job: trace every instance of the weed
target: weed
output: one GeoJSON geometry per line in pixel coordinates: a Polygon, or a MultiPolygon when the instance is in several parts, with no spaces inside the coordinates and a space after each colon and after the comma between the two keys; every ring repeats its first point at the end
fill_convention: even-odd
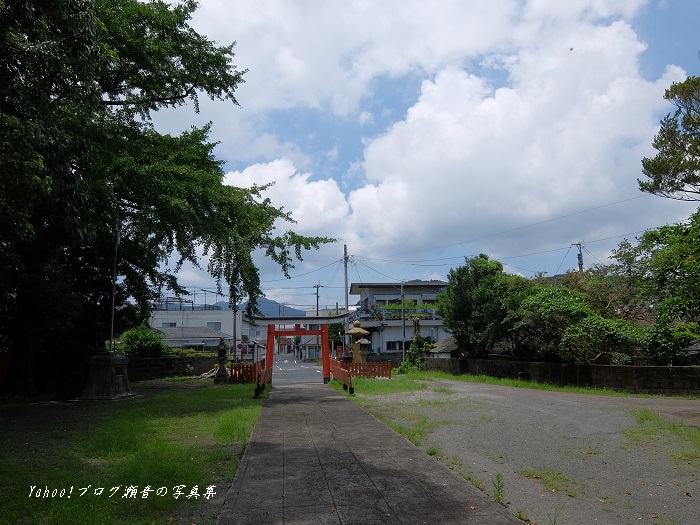
{"type": "Polygon", "coordinates": [[[504,491],[505,487],[503,479],[501,473],[496,474],[496,478],[493,483],[494,489],[493,498],[498,504],[504,505],[504,491]]]}
{"type": "Polygon", "coordinates": [[[469,474],[461,474],[463,478],[474,486],[474,487],[483,492],[485,492],[484,484],[480,479],[476,478],[469,474]]]}
{"type": "Polygon", "coordinates": [[[436,445],[429,445],[426,449],[426,453],[431,456],[435,457],[439,459],[444,457],[444,453],[440,447],[436,445]]]}
{"type": "Polygon", "coordinates": [[[522,521],[529,523],[531,522],[527,514],[523,511],[519,509],[519,510],[516,511],[515,516],[522,521]]]}
{"type": "Polygon", "coordinates": [[[564,475],[560,472],[552,469],[545,469],[540,471],[529,469],[525,469],[518,472],[519,474],[527,478],[539,480],[546,489],[552,492],[558,492],[566,488],[569,496],[573,497],[576,495],[569,489],[576,483],[564,475]]]}
{"type": "Polygon", "coordinates": [[[551,525],[559,525],[559,519],[562,509],[563,511],[564,505],[558,505],[554,511],[554,515],[550,518],[548,518],[548,524],[551,525]]]}

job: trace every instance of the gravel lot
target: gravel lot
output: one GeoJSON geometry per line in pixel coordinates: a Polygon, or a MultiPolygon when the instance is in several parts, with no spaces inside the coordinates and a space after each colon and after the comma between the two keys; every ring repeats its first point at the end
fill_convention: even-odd
{"type": "Polygon", "coordinates": [[[671,398],[618,397],[552,392],[442,380],[428,383],[429,389],[417,393],[364,397],[359,392],[356,400],[372,413],[410,427],[419,425],[429,430],[420,446],[449,465],[490,495],[499,498],[514,515],[533,524],[546,525],[622,524],[693,525],[700,523],[700,455],[690,444],[667,431],[642,432],[636,416],[639,410],[660,415],[667,421],[700,428],[700,401],[671,398]]]}

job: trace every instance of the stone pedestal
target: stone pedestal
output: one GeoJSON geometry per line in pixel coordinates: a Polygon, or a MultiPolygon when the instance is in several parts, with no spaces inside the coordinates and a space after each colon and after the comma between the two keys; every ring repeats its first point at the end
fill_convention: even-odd
{"type": "Polygon", "coordinates": [[[129,360],[125,355],[115,352],[109,352],[105,351],[97,354],[90,359],[90,371],[88,381],[83,392],[82,398],[88,400],[112,400],[131,395],[127,368],[129,360]]]}
{"type": "Polygon", "coordinates": [[[352,356],[352,363],[364,363],[364,353],[366,356],[366,352],[362,352],[361,349],[360,344],[356,343],[350,345],[352,356]]]}

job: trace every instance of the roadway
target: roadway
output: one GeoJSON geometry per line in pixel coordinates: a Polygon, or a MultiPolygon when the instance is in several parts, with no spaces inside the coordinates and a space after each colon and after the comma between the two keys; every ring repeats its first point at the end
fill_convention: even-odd
{"type": "Polygon", "coordinates": [[[323,372],[322,367],[309,362],[305,362],[299,359],[290,353],[274,355],[272,385],[286,385],[312,383],[323,383],[323,372]]]}

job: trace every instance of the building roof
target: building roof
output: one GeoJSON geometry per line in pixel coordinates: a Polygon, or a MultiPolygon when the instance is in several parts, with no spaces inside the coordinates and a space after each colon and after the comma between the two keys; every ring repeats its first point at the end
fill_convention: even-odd
{"type": "Polygon", "coordinates": [[[430,350],[430,353],[434,354],[443,353],[450,353],[454,352],[458,350],[454,337],[455,336],[450,335],[441,340],[436,343],[435,347],[430,350]]]}
{"type": "Polygon", "coordinates": [[[230,339],[231,335],[206,327],[160,327],[154,329],[163,334],[165,340],[217,340],[221,338],[226,339],[230,339]]]}
{"type": "Polygon", "coordinates": [[[281,316],[273,317],[251,316],[250,321],[256,325],[293,325],[298,324],[302,325],[315,324],[326,324],[343,323],[348,315],[344,313],[339,315],[317,316],[281,316]]]}
{"type": "MultiPolygon", "coordinates": [[[[374,288],[389,288],[398,289],[402,286],[400,282],[386,282],[384,283],[352,283],[349,292],[352,295],[360,295],[363,289],[374,288]]],[[[404,291],[410,290],[412,288],[433,288],[440,289],[445,287],[449,284],[445,281],[435,280],[426,281],[416,280],[404,281],[403,284],[404,291]]]]}

